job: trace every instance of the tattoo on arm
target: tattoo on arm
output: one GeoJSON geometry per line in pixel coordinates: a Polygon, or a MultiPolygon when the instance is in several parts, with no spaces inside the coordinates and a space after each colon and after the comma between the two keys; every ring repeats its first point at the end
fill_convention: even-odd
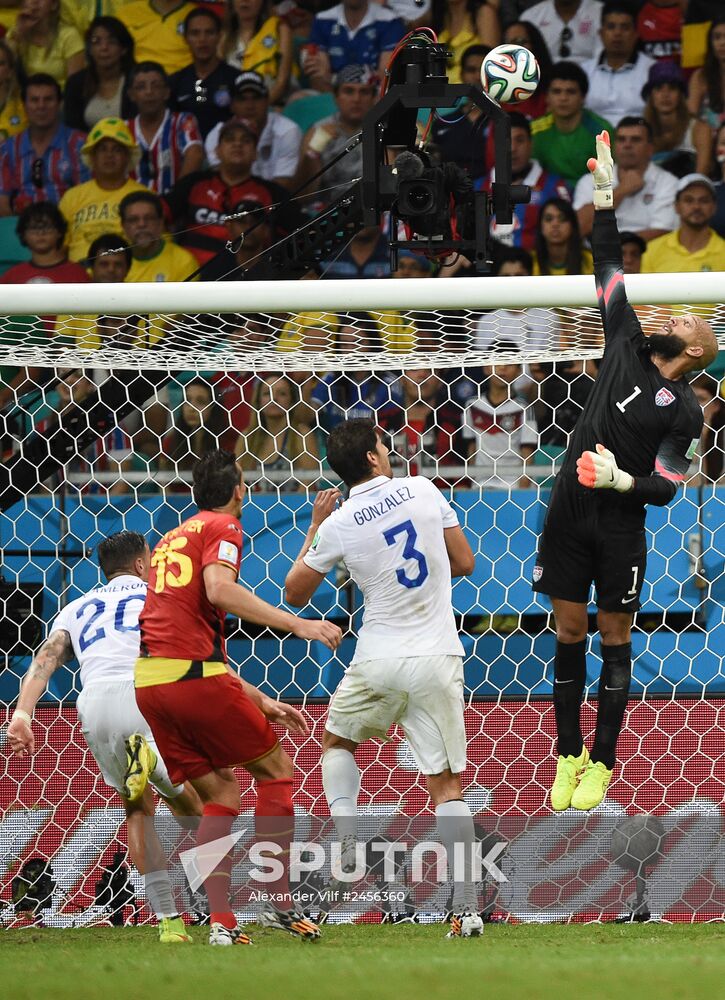
{"type": "Polygon", "coordinates": [[[29,677],[41,679],[47,682],[56,669],[68,661],[72,656],[73,652],[69,634],[65,631],[61,630],[52,634],[41,646],[33,658],[27,676],[29,677]]]}

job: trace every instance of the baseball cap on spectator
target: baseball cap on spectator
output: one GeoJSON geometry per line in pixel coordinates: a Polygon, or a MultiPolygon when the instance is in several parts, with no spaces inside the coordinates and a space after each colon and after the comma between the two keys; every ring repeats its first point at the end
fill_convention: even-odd
{"type": "Polygon", "coordinates": [[[81,150],[81,158],[87,166],[92,167],[90,155],[94,148],[104,139],[111,139],[130,150],[131,154],[131,163],[133,167],[137,166],[141,156],[141,152],[132,135],[126,123],[121,118],[109,117],[100,120],[90,131],[81,150]]]}
{"type": "Polygon", "coordinates": [[[220,142],[231,132],[240,128],[244,130],[257,142],[259,138],[259,134],[253,122],[249,119],[237,117],[233,117],[224,123],[220,130],[218,140],[220,142]]]}
{"type": "Polygon", "coordinates": [[[684,76],[680,67],[673,63],[669,62],[656,62],[650,68],[648,78],[642,89],[641,94],[642,99],[646,101],[653,89],[661,85],[670,84],[677,86],[683,94],[687,94],[687,87],[684,76]]]}
{"type": "Polygon", "coordinates": [[[360,64],[350,64],[342,68],[335,76],[334,84],[335,90],[344,84],[357,84],[375,86],[378,81],[377,75],[373,68],[360,64]]]}
{"type": "Polygon", "coordinates": [[[702,173],[691,173],[682,177],[678,182],[676,192],[678,196],[688,188],[696,184],[701,184],[708,188],[712,195],[716,197],[716,190],[714,182],[702,173]]]}
{"type": "Polygon", "coordinates": [[[268,88],[264,77],[255,71],[246,71],[239,74],[234,81],[234,96],[240,95],[247,91],[251,91],[260,96],[268,96],[268,88]]]}

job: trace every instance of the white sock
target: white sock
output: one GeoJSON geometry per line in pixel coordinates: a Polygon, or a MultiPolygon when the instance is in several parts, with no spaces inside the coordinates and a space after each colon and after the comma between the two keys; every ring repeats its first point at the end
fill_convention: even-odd
{"type": "Polygon", "coordinates": [[[178,913],[167,869],[144,874],[144,880],[146,897],[148,904],[158,919],[176,916],[178,913]]]}
{"type": "MultiPolygon", "coordinates": [[[[448,859],[449,877],[454,878],[454,874],[459,877],[453,882],[453,910],[458,913],[468,908],[473,913],[478,912],[478,902],[476,889],[473,879],[473,848],[475,837],[473,819],[468,804],[462,800],[452,800],[440,804],[435,808],[439,838],[446,850],[448,859]],[[461,873],[460,863],[454,867],[455,847],[457,843],[463,845],[464,855],[464,867],[461,873]]],[[[460,858],[461,847],[457,850],[460,858]]]]}
{"type": "Polygon", "coordinates": [[[361,782],[361,776],[353,754],[343,748],[332,748],[325,752],[322,759],[322,779],[324,791],[337,833],[341,840],[346,835],[357,836],[357,803],[361,782]]]}

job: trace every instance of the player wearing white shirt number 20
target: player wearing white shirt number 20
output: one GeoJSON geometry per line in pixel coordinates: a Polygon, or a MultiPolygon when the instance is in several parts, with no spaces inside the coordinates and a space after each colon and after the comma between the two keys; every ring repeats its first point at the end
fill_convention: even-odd
{"type": "Polygon", "coordinates": [[[149,727],[136,705],[133,668],[139,653],[139,616],[145,601],[150,561],[149,547],[141,534],[125,530],[110,536],[98,545],[99,564],[108,582],[69,603],[59,613],[45,642],[36,653],[22,684],[18,704],[8,728],[8,741],[13,752],[20,756],[33,753],[36,745],[30,724],[32,713],[54,671],[75,656],[79,664],[82,690],[77,701],[77,710],[86,742],[106,782],[120,794],[126,810],[129,855],[144,879],[148,904],[157,914],[161,943],[185,943],[191,940],[177,911],[161,844],[149,819],[155,811],[149,780],[177,816],[200,815],[202,805],[193,789],[185,785],[174,786],[157,751],[149,727]]]}
{"type": "Polygon", "coordinates": [[[354,755],[358,745],[369,738],[385,739],[391,725],[398,722],[425,777],[436,812],[439,837],[445,847],[455,884],[450,937],[477,936],[482,929],[472,867],[474,836],[473,818],[463,796],[461,777],[467,760],[464,718],[462,647],[457,633],[451,602],[451,578],[473,573],[474,557],[451,506],[429,481],[421,476],[392,478],[389,453],[370,420],[344,420],[329,434],[327,462],[349,488],[349,498],[342,504],[339,489],[322,490],[316,497],[306,541],[286,580],[287,602],[304,607],[328,573],[341,559],[364,596],[364,616],[353,661],[331,700],[323,738],[322,774],[324,791],[340,842],[342,870],[351,875],[357,871],[356,830],[360,774],[354,755]],[[464,844],[465,867],[453,866],[455,843],[464,844]]]}

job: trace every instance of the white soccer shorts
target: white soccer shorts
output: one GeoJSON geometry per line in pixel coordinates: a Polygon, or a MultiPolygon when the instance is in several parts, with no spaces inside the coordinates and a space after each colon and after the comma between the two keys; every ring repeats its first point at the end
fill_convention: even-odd
{"type": "Polygon", "coordinates": [[[329,732],[357,743],[373,738],[385,740],[392,723],[398,723],[404,731],[421,772],[425,774],[438,774],[448,768],[455,774],[466,770],[467,750],[464,720],[463,667],[461,656],[436,655],[424,657],[406,657],[372,660],[355,663],[347,670],[330,703],[326,726],[329,732]]]}
{"type": "Polygon", "coordinates": [[[141,733],[157,755],[157,766],[150,776],[150,782],[160,795],[170,799],[180,794],[184,789],[183,785],[174,785],[171,781],[157,747],[150,728],[137,706],[133,680],[99,681],[84,686],[77,700],[77,710],[84,737],[106,783],[121,793],[127,766],[125,740],[134,733],[141,733]]]}

